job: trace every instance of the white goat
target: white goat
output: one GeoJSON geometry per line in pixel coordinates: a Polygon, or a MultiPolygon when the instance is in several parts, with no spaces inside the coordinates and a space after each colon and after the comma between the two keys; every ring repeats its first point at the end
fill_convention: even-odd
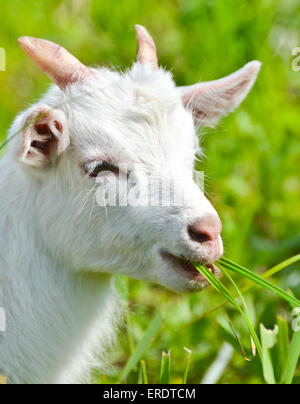
{"type": "Polygon", "coordinates": [[[260,62],[251,62],[239,71],[221,80],[177,88],[170,74],[158,66],[154,42],[144,27],[137,25],[138,61],[125,74],[103,68],[87,68],[60,46],[44,40],[27,37],[19,38],[19,44],[27,54],[55,83],[41,100],[18,116],[10,129],[8,151],[0,162],[0,306],[6,310],[7,332],[0,334],[0,373],[6,376],[9,383],[88,383],[90,367],[101,366],[107,343],[111,341],[118,322],[118,300],[112,284],[112,275],[121,274],[158,283],[177,292],[198,291],[206,284],[190,262],[199,261],[212,268],[212,263],[222,255],[221,223],[217,213],[193,181],[194,156],[199,150],[196,127],[215,124],[220,118],[235,109],[246,96],[253,84],[260,68],[260,62]],[[95,178],[100,173],[109,178],[118,176],[120,182],[127,180],[122,170],[123,165],[142,184],[149,175],[174,181],[173,192],[184,196],[184,203],[179,206],[128,206],[102,207],[95,203],[95,178]]]}

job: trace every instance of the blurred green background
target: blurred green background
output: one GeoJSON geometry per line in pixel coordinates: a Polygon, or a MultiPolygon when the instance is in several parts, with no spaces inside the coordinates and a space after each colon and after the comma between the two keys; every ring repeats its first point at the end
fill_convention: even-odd
{"type": "MultiPolygon", "coordinates": [[[[0,107],[1,142],[15,114],[38,98],[48,87],[49,81],[33,64],[17,45],[17,36],[26,35],[42,37],[62,44],[86,64],[111,65],[123,69],[131,65],[136,54],[135,23],[146,25],[156,41],[160,63],[172,71],[179,85],[191,84],[200,80],[210,80],[224,76],[239,68],[252,59],[263,61],[263,68],[256,85],[247,99],[237,111],[224,120],[216,130],[208,130],[202,142],[207,158],[197,168],[205,171],[207,193],[219,212],[224,224],[223,234],[227,257],[258,271],[262,271],[300,251],[300,176],[300,73],[292,70],[292,49],[300,45],[300,4],[298,0],[126,0],[43,0],[11,0],[1,4],[0,45],[6,52],[7,72],[0,72],[0,107]]],[[[154,285],[123,279],[119,281],[122,291],[123,304],[128,308],[127,322],[121,330],[120,345],[109,354],[115,366],[106,377],[95,372],[95,382],[113,382],[137,343],[143,335],[151,318],[159,309],[165,317],[163,326],[145,357],[150,380],[156,383],[159,379],[160,358],[162,350],[172,350],[172,382],[181,381],[186,356],[184,346],[193,351],[189,382],[199,383],[217,356],[225,341],[233,345],[234,353],[218,383],[262,383],[263,379],[258,361],[246,362],[226,322],[224,311],[218,311],[200,320],[201,316],[223,300],[212,289],[197,295],[181,297],[154,285]]],[[[266,326],[273,327],[277,313],[290,310],[281,300],[255,288],[247,297],[256,323],[263,321],[266,326]]],[[[295,264],[274,280],[282,287],[292,289],[298,297],[300,293],[300,266],[295,264]]],[[[249,337],[240,317],[226,307],[227,312],[248,353],[250,349],[249,337]]],[[[135,382],[137,375],[133,372],[126,382],[135,382]]]]}

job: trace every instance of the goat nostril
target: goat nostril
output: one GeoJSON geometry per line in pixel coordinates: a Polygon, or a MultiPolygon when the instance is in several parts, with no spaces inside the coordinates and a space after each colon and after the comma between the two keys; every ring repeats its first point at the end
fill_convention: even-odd
{"type": "Polygon", "coordinates": [[[188,232],[190,239],[196,242],[200,243],[204,243],[212,241],[216,241],[220,235],[222,230],[222,225],[220,220],[218,216],[209,215],[203,219],[199,219],[193,224],[188,226],[188,232]]]}
{"type": "Polygon", "coordinates": [[[209,233],[199,232],[196,228],[196,227],[192,225],[188,227],[188,231],[189,235],[192,240],[200,243],[204,243],[210,241],[212,241],[212,238],[210,234],[209,233]]]}

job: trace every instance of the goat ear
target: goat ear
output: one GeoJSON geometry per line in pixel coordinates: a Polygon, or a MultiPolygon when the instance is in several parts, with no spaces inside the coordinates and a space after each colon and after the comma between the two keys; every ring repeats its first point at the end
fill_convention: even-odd
{"type": "Polygon", "coordinates": [[[231,112],[240,105],[251,89],[255,82],[261,67],[261,63],[257,61],[253,61],[238,71],[224,78],[215,81],[199,83],[191,86],[183,87],[178,87],[182,97],[182,101],[186,108],[192,110],[195,122],[200,126],[213,126],[224,116],[231,112]]]}
{"type": "Polygon", "coordinates": [[[25,123],[22,130],[22,145],[19,154],[19,160],[28,165],[38,167],[45,167],[51,164],[54,158],[62,153],[69,145],[69,129],[67,120],[65,115],[62,111],[53,109],[47,106],[43,105],[30,112],[26,119],[25,123]]]}

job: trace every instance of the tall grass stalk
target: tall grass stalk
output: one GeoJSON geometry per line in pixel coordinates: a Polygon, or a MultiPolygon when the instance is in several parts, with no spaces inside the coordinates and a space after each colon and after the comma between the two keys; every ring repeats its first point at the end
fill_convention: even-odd
{"type": "Polygon", "coordinates": [[[192,351],[186,348],[183,349],[187,352],[187,356],[186,360],[184,373],[183,378],[183,384],[187,384],[189,371],[190,367],[192,352],[192,351]]]}
{"type": "Polygon", "coordinates": [[[291,345],[290,351],[284,376],[284,384],[292,384],[292,383],[295,373],[298,361],[299,361],[300,353],[300,331],[294,333],[291,345]]]}
{"type": "Polygon", "coordinates": [[[138,363],[141,359],[144,354],[149,347],[153,338],[155,337],[162,323],[163,319],[161,314],[157,313],[153,320],[151,322],[144,336],[137,346],[135,350],[128,360],[118,379],[118,384],[124,381],[124,380],[138,363]]]}
{"type": "Polygon", "coordinates": [[[170,377],[171,359],[171,355],[170,350],[168,353],[164,352],[162,353],[161,366],[160,383],[163,384],[169,384],[170,377]]]}

